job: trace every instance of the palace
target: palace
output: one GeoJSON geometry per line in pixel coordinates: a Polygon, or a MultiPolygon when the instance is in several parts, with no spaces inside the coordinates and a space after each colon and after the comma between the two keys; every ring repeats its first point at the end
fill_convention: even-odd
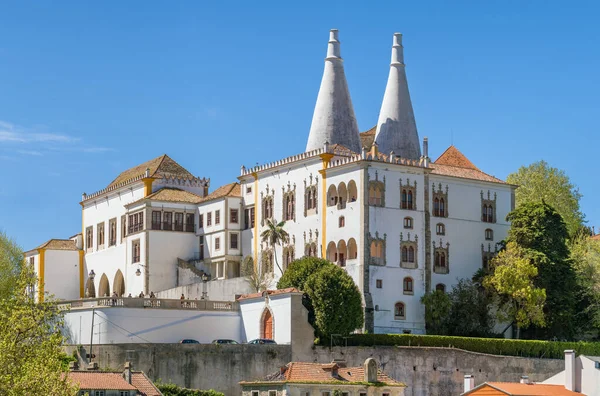
{"type": "Polygon", "coordinates": [[[236,182],[218,188],[209,193],[210,179],[194,176],[166,154],[123,172],[102,190],[82,196],[82,232],[66,240],[53,239],[26,253],[40,280],[35,294],[41,300],[46,292],[66,300],[116,295],[123,296],[155,293],[159,298],[200,297],[233,301],[236,295],[252,292],[242,276],[241,263],[249,255],[257,266],[274,274],[273,287],[290,262],[305,255],[325,258],[347,270],[362,293],[365,312],[365,330],[377,333],[425,333],[424,308],[419,299],[429,290],[447,290],[461,278],[470,278],[478,269],[485,267],[511,225],[504,219],[514,206],[514,187],[480,170],[452,145],[431,162],[427,138],[419,139],[407,82],[401,34],[394,34],[390,70],[376,127],[359,134],[344,70],[337,30],[331,30],[323,75],[305,151],[268,164],[242,168],[236,182]],[[287,244],[273,246],[263,242],[260,237],[268,220],[283,221],[290,238],[287,244]]]}

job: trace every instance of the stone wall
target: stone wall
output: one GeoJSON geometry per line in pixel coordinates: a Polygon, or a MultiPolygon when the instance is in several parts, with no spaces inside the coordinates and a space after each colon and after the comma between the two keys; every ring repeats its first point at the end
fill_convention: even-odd
{"type": "MultiPolygon", "coordinates": [[[[528,375],[532,381],[541,381],[565,369],[563,360],[510,357],[489,355],[448,348],[400,347],[362,347],[332,348],[318,347],[292,352],[292,346],[286,345],[267,346],[259,345],[149,344],[115,344],[93,346],[96,360],[102,368],[108,367],[121,370],[125,361],[131,361],[135,370],[142,370],[153,380],[159,379],[190,388],[213,389],[223,392],[228,396],[242,394],[238,382],[242,380],[254,380],[276,371],[295,357],[304,361],[317,362],[329,362],[335,359],[345,359],[349,366],[361,366],[366,358],[371,357],[376,359],[383,371],[395,379],[407,383],[406,396],[438,396],[459,395],[462,391],[464,374],[474,374],[476,385],[486,381],[518,381],[521,375],[528,375]]],[[[76,348],[72,346],[67,348],[69,354],[76,348]]],[[[80,352],[85,356],[86,350],[80,352]]]]}

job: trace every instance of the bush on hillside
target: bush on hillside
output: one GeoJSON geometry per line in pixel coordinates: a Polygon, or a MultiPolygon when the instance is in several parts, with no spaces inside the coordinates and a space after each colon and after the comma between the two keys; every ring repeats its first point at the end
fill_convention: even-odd
{"type": "Polygon", "coordinates": [[[200,390],[183,388],[171,383],[166,384],[159,381],[154,385],[162,392],[164,396],[224,396],[223,393],[212,390],[200,390]]]}

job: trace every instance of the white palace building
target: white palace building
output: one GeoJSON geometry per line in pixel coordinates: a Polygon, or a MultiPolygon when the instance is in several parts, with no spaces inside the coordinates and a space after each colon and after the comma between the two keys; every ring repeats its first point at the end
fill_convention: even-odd
{"type": "Polygon", "coordinates": [[[49,293],[66,300],[133,295],[156,293],[157,298],[178,299],[183,292],[187,299],[234,301],[237,295],[251,292],[239,269],[244,257],[253,256],[255,264],[275,273],[272,289],[282,273],[272,260],[275,254],[283,272],[291,261],[306,255],[325,258],[347,270],[362,293],[365,312],[365,330],[376,333],[425,333],[424,308],[419,300],[428,290],[447,290],[461,278],[469,278],[496,253],[496,244],[506,236],[510,225],[504,218],[514,207],[514,187],[480,170],[452,145],[434,161],[429,158],[427,138],[419,139],[407,83],[401,34],[394,34],[390,70],[376,127],[360,134],[345,76],[337,30],[331,30],[323,75],[305,151],[290,157],[256,167],[242,167],[236,182],[209,191],[209,179],[196,177],[166,154],[123,172],[105,188],[82,197],[82,232],[66,240],[53,239],[26,254],[38,275],[37,299],[49,293]],[[283,246],[268,246],[259,239],[267,219],[283,220],[291,240],[283,246]]]}

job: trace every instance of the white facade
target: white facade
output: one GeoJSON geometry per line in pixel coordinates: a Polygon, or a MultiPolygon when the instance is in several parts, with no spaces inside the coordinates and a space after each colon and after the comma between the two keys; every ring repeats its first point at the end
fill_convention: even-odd
{"type": "Polygon", "coordinates": [[[546,384],[563,385],[568,390],[581,393],[588,396],[600,396],[600,357],[587,356],[583,355],[575,356],[576,351],[570,350],[565,350],[565,370],[549,378],[541,383],[546,384]]]}

